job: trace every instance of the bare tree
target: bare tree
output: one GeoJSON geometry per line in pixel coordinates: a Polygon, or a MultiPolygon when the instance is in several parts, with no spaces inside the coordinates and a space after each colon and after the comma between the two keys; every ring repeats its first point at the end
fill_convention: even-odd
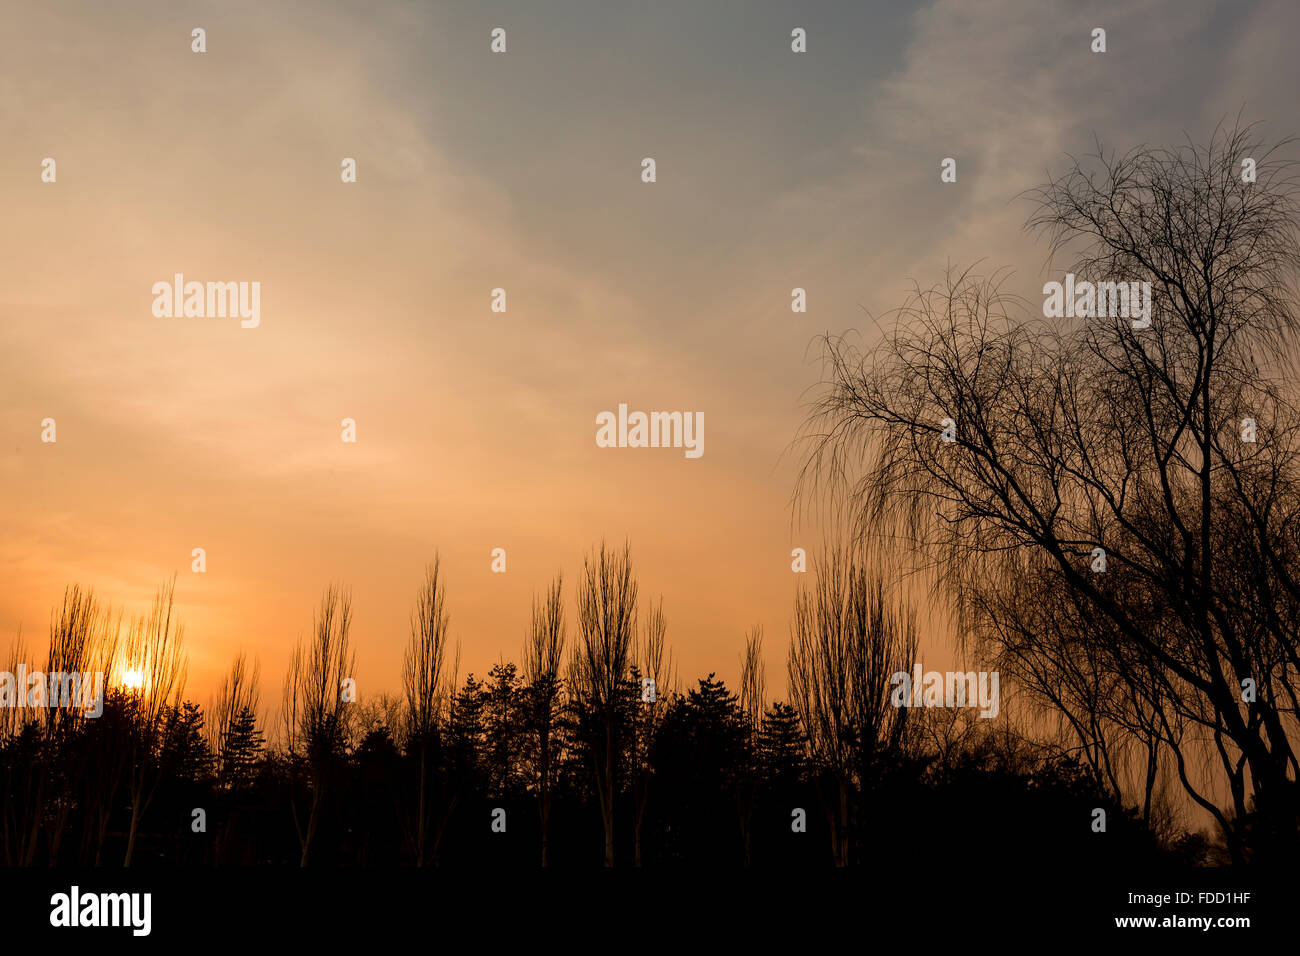
{"type": "Polygon", "coordinates": [[[746,637],[744,651],[741,657],[740,705],[745,725],[744,759],[745,763],[743,777],[737,789],[745,864],[751,863],[752,824],[758,787],[758,762],[759,740],[766,703],[765,666],[762,654],[763,627],[756,624],[746,637]]]}
{"type": "MultiPolygon", "coordinates": [[[[9,865],[33,865],[43,829],[49,834],[46,844],[51,865],[57,862],[69,815],[80,802],[77,791],[84,783],[91,750],[78,744],[87,709],[103,708],[103,658],[115,648],[118,631],[110,611],[100,606],[92,591],[75,585],[65,589],[61,605],[51,616],[44,682],[37,688],[21,683],[13,691],[24,698],[36,692],[47,706],[39,708],[4,706],[0,739],[28,734],[39,741],[45,758],[35,762],[21,780],[15,779],[4,795],[5,850],[9,865]]],[[[27,663],[25,645],[20,631],[10,653],[7,671],[14,674],[27,663]]],[[[116,772],[110,775],[114,787],[121,784],[123,763],[119,761],[116,772]]]]}
{"type": "MultiPolygon", "coordinates": [[[[3,800],[3,846],[6,866],[30,865],[34,861],[38,840],[44,778],[41,767],[30,761],[24,764],[15,760],[11,770],[7,767],[1,796],[3,800]]],[[[11,699],[0,711],[0,728],[4,729],[0,738],[11,753],[34,719],[33,711],[16,706],[17,701],[11,699]]],[[[27,648],[20,629],[6,655],[5,673],[17,674],[27,660],[27,648]]],[[[14,694],[27,692],[15,684],[14,694]]]]}
{"type": "Polygon", "coordinates": [[[241,650],[236,656],[210,704],[206,726],[210,748],[217,758],[217,775],[219,780],[227,781],[227,748],[229,744],[231,731],[243,711],[256,714],[260,699],[260,664],[255,657],[250,665],[247,655],[241,650]]]}
{"type": "MultiPolygon", "coordinates": [[[[92,726],[81,723],[84,736],[94,742],[82,748],[80,770],[83,792],[81,799],[90,819],[83,832],[80,860],[98,866],[103,864],[103,851],[112,815],[117,806],[117,796],[128,772],[131,753],[122,732],[129,734],[129,695],[111,685],[112,676],[119,672],[119,661],[122,650],[122,612],[103,606],[92,628],[95,634],[86,644],[90,649],[84,656],[84,667],[101,681],[102,697],[95,704],[102,711],[92,726]],[[106,714],[111,718],[107,722],[102,719],[106,714]],[[124,719],[113,720],[114,714],[124,719]]],[[[65,605],[59,630],[66,631],[69,618],[67,603],[69,595],[65,591],[65,605]]],[[[51,658],[75,656],[51,653],[51,658]]]]}
{"type": "Polygon", "coordinates": [[[651,603],[645,618],[643,636],[636,648],[638,660],[635,674],[641,678],[640,686],[635,685],[630,689],[634,695],[639,694],[640,699],[633,712],[631,754],[634,807],[634,863],[639,868],[642,864],[642,827],[648,799],[651,774],[651,755],[665,708],[664,698],[671,680],[671,655],[666,653],[666,620],[661,596],[657,604],[651,603]]]}
{"type": "Polygon", "coordinates": [[[350,702],[343,699],[343,682],[355,673],[355,656],[350,647],[351,603],[350,594],[332,585],[326,591],[314,620],[311,639],[294,648],[286,675],[282,716],[286,748],[296,778],[299,767],[305,769],[308,794],[305,814],[300,812],[297,796],[291,793],[291,809],[301,851],[300,866],[306,866],[319,823],[330,776],[342,755],[342,749],[349,738],[350,702]]]}
{"type": "MultiPolygon", "coordinates": [[[[424,866],[432,823],[431,776],[435,772],[437,738],[444,715],[445,702],[450,690],[445,672],[445,661],[448,642],[449,616],[445,608],[445,584],[440,578],[440,561],[436,553],[433,563],[426,568],[424,580],[418,593],[410,624],[410,638],[404,658],[403,680],[407,707],[407,748],[418,753],[419,773],[416,811],[413,838],[417,867],[424,866]]],[[[442,829],[439,825],[435,837],[433,855],[436,860],[442,829]]],[[[442,818],[444,824],[451,807],[442,818]]]]}
{"type": "Polygon", "coordinates": [[[760,728],[762,717],[766,707],[766,692],[765,667],[762,652],[763,630],[762,625],[754,625],[746,637],[745,648],[741,660],[740,703],[752,736],[756,736],[760,728]]]}
{"type": "Polygon", "coordinates": [[[1120,156],[1099,151],[1035,192],[1031,227],[1042,231],[1088,291],[1113,306],[1118,282],[1150,282],[1150,319],[1110,307],[1100,319],[1046,322],[991,279],[957,272],[943,286],[915,292],[882,344],[864,356],[842,339],[826,340],[827,388],[803,434],[810,444],[800,495],[823,492],[854,507],[864,531],[916,542],[915,553],[959,611],[961,631],[992,655],[1022,662],[1016,677],[1050,699],[1074,667],[1067,718],[1102,770],[1110,748],[1091,720],[1147,729],[1144,787],[1149,794],[1164,752],[1189,797],[1219,821],[1235,860],[1248,854],[1238,824],[1255,817],[1254,851],[1282,856],[1295,852],[1300,805],[1295,748],[1300,620],[1300,416],[1289,369],[1295,355],[1295,277],[1300,266],[1294,166],[1244,128],[1219,129],[1206,144],[1168,150],[1142,147],[1120,156]],[[1050,607],[1060,621],[1091,626],[1041,637],[1046,605],[1055,591],[1078,605],[1050,607]],[[1255,160],[1256,180],[1242,177],[1242,158],[1255,160]],[[1197,773],[1201,754],[1213,761],[1219,773],[1197,773]],[[1214,796],[1226,785],[1230,807],[1214,796]]]}
{"type": "Polygon", "coordinates": [[[834,546],[816,563],[814,590],[803,589],[796,598],[788,663],[790,695],[807,733],[813,759],[823,774],[830,792],[824,796],[836,866],[846,866],[850,860],[850,826],[853,795],[882,756],[900,752],[906,743],[908,710],[891,704],[892,675],[912,669],[918,643],[915,611],[904,602],[893,602],[885,587],[883,573],[869,569],[865,556],[834,546]]]}
{"type": "Polygon", "coordinates": [[[555,728],[560,701],[561,685],[559,674],[567,635],[562,595],[562,575],[558,573],[544,597],[534,596],[530,629],[523,651],[523,669],[531,699],[532,721],[537,737],[537,751],[536,782],[540,814],[541,866],[548,866],[548,841],[556,758],[556,739],[555,728]]]}
{"type": "Polygon", "coordinates": [[[628,671],[636,625],[637,585],[633,578],[629,547],[625,544],[620,554],[609,550],[602,541],[598,552],[586,557],[577,597],[579,640],[570,664],[569,684],[584,727],[604,829],[606,866],[614,866],[614,806],[617,790],[620,743],[620,697],[628,671]]]}
{"type": "MultiPolygon", "coordinates": [[[[20,734],[25,723],[36,715],[16,706],[16,700],[9,700],[4,708],[0,709],[0,739],[7,740],[20,734]]],[[[17,674],[20,665],[26,665],[28,650],[20,627],[13,642],[9,646],[5,659],[5,668],[7,673],[17,674]]],[[[14,694],[19,692],[15,683],[14,694]]]]}
{"type": "Polygon", "coordinates": [[[124,866],[131,866],[139,824],[153,797],[158,780],[158,758],[161,746],[163,724],[169,709],[178,707],[186,676],[186,663],[182,650],[184,626],[173,619],[175,580],[174,576],[157,591],[149,617],[135,620],[127,632],[122,677],[130,692],[129,711],[132,749],[128,779],[131,812],[124,866]]]}

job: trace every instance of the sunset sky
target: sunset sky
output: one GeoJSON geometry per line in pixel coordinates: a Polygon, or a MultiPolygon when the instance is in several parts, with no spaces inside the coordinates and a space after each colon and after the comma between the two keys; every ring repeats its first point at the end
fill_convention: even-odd
{"type": "Polygon", "coordinates": [[[1114,148],[1206,138],[1223,116],[1260,120],[1267,139],[1299,133],[1296,3],[1144,2],[837,3],[717,2],[38,3],[10,0],[0,20],[0,275],[0,646],[21,632],[41,663],[51,609],[74,582],[130,613],[144,613],[156,587],[174,572],[189,657],[189,696],[204,703],[240,647],[261,660],[263,707],[278,703],[284,663],[331,581],[352,587],[359,692],[398,691],[408,618],[424,564],[440,551],[463,676],[518,657],[533,594],[562,569],[570,610],[583,555],[602,540],[629,541],[643,597],[662,596],[679,675],[736,677],[745,630],[765,626],[770,694],[784,695],[794,546],[816,549],[821,533],[789,507],[799,455],[790,445],[819,376],[817,334],[863,329],[954,263],[1014,267],[1013,289],[1034,298],[1047,278],[1045,247],[1021,229],[1029,207],[1015,197],[1100,138],[1114,148]],[[151,286],[179,272],[188,280],[261,282],[261,326],[244,330],[235,318],[155,318],[151,286]],[[704,412],[704,450],[597,448],[595,416],[618,408],[704,412]],[[357,159],[358,183],[339,182],[342,158],[357,159]],[[958,182],[940,183],[942,158],[957,158],[958,182]],[[791,288],[807,289],[808,313],[791,313],[791,288]],[[491,28],[507,30],[507,53],[489,52],[491,28]],[[1107,53],[1089,52],[1092,28],[1107,29],[1107,53]],[[792,28],[807,29],[808,53],[790,52],[792,28]],[[208,572],[190,573],[192,548],[206,548],[208,572]],[[507,289],[508,312],[490,311],[492,288],[507,289]],[[340,441],[342,418],[357,420],[357,444],[340,441]],[[507,549],[507,573],[490,572],[494,547],[507,549]],[[57,443],[41,443],[43,418],[57,420],[57,443]],[[656,159],[657,183],[641,182],[642,158],[656,159]],[[41,182],[42,158],[57,160],[57,182],[41,182]],[[192,28],[205,28],[207,52],[191,53],[192,28]]]}

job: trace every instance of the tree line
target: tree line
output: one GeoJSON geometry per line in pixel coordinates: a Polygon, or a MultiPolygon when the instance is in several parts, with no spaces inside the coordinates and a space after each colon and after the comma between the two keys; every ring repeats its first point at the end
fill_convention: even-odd
{"type": "Polygon", "coordinates": [[[789,700],[768,700],[761,627],[744,636],[737,690],[710,674],[679,690],[673,672],[663,600],[642,603],[629,549],[598,546],[583,563],[570,623],[562,576],[535,597],[520,659],[459,680],[444,571],[435,557],[420,585],[411,614],[400,693],[351,700],[340,689],[354,672],[351,598],[344,588],[328,588],[284,675],[281,707],[270,727],[263,723],[257,662],[240,653],[206,709],[184,698],[183,629],[176,619],[172,582],[160,589],[150,614],[126,625],[87,590],[70,586],[52,618],[48,668],[113,673],[99,718],[59,709],[5,710],[0,742],[3,794],[3,858],[6,865],[581,866],[704,864],[829,866],[952,851],[982,833],[989,842],[981,857],[1030,862],[1045,853],[1077,862],[1139,858],[1202,859],[1215,849],[1201,834],[1156,831],[1136,811],[1108,798],[1093,773],[1073,756],[962,709],[913,710],[888,706],[889,673],[910,668],[916,649],[915,617],[853,551],[829,549],[796,602],[788,660],[789,700]],[[1089,827],[1098,806],[1110,815],[1104,835],[1089,827]]]}

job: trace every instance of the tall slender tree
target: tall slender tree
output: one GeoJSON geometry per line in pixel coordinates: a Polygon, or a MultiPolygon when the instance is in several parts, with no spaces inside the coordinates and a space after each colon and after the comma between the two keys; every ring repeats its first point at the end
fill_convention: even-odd
{"type": "Polygon", "coordinates": [[[570,664],[569,684],[586,739],[588,756],[603,823],[605,867],[615,865],[615,813],[621,740],[620,699],[628,672],[636,626],[637,585],[633,577],[629,545],[625,544],[621,552],[611,551],[602,540],[599,550],[586,558],[577,596],[579,640],[570,664]]]}
{"type": "Polygon", "coordinates": [[[330,779],[341,761],[351,719],[351,703],[343,699],[343,682],[355,673],[355,657],[350,645],[351,609],[350,593],[332,585],[326,591],[314,619],[311,638],[295,647],[286,676],[282,717],[286,748],[295,779],[304,773],[307,793],[302,809],[297,793],[290,794],[291,810],[301,852],[299,864],[305,868],[320,823],[330,779]]]}
{"type": "Polygon", "coordinates": [[[657,603],[651,603],[647,611],[641,636],[636,648],[638,660],[635,674],[640,679],[631,685],[632,719],[631,751],[634,824],[634,861],[637,868],[643,864],[642,836],[645,813],[649,798],[652,769],[651,757],[666,707],[666,698],[670,691],[671,675],[671,656],[666,649],[666,621],[662,596],[657,603]]]}
{"type": "Polygon", "coordinates": [[[158,762],[163,743],[164,719],[169,709],[179,706],[186,676],[186,662],[182,650],[184,627],[174,617],[175,576],[158,589],[149,617],[137,619],[127,633],[122,678],[129,690],[128,707],[131,747],[128,778],[130,816],[124,866],[131,866],[140,822],[153,797],[158,780],[158,762]]]}
{"type": "Polygon", "coordinates": [[[824,798],[836,866],[849,864],[852,800],[880,756],[900,750],[905,742],[908,710],[891,704],[892,674],[911,670],[919,640],[914,609],[889,595],[881,572],[870,570],[865,555],[840,547],[829,547],[816,565],[813,590],[803,589],[796,598],[788,663],[790,694],[809,739],[813,757],[827,791],[824,798]]]}
{"type": "Polygon", "coordinates": [[[428,566],[411,615],[409,640],[404,657],[403,678],[408,723],[406,737],[407,752],[415,755],[418,773],[414,820],[411,830],[417,867],[423,867],[429,854],[430,834],[435,831],[434,781],[440,749],[439,739],[448,693],[446,666],[450,619],[446,607],[445,583],[441,578],[439,557],[435,554],[434,561],[428,566]]]}
{"type": "Polygon", "coordinates": [[[530,630],[524,645],[523,668],[531,710],[531,722],[535,732],[537,758],[534,773],[540,819],[541,867],[548,866],[549,830],[557,758],[556,747],[559,740],[556,728],[562,690],[559,674],[567,635],[562,593],[562,575],[558,573],[544,596],[534,595],[530,630]]]}
{"type": "Polygon", "coordinates": [[[751,861],[753,822],[761,776],[761,771],[758,763],[759,741],[766,702],[765,667],[762,652],[763,628],[755,624],[746,637],[745,648],[741,656],[741,674],[739,703],[746,731],[743,738],[745,751],[741,765],[737,791],[745,864],[749,865],[751,861]]]}

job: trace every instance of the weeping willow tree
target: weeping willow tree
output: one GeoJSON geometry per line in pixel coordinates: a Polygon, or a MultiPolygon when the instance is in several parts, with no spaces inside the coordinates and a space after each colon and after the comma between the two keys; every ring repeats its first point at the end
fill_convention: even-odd
{"type": "Polygon", "coordinates": [[[823,390],[801,436],[808,442],[800,495],[832,497],[853,510],[860,531],[907,543],[957,615],[961,635],[1013,670],[1012,677],[1058,714],[1095,767],[1116,786],[1146,789],[1160,766],[1172,768],[1187,796],[1217,820],[1233,856],[1296,857],[1300,799],[1296,750],[1300,658],[1300,412],[1295,385],[1297,226],[1295,163],[1248,128],[1222,126],[1203,144],[1095,153],[1032,193],[1031,229],[1046,237],[1054,262],[1073,278],[1072,320],[1008,294],[1005,275],[954,271],[936,287],[915,289],[879,342],[863,351],[846,338],[826,338],[823,390]],[[1141,316],[1111,298],[1117,282],[1148,290],[1141,316]],[[1137,750],[1135,781],[1112,771],[1125,748],[1137,750]]]}

